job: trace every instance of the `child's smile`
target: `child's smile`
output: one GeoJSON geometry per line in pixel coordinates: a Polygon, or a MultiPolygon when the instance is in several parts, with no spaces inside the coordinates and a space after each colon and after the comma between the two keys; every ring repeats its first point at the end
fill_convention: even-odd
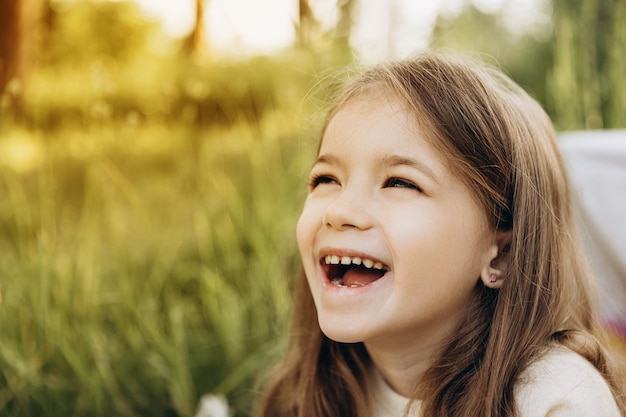
{"type": "Polygon", "coordinates": [[[297,241],[303,268],[298,278],[285,355],[269,381],[263,397],[261,417],[453,416],[534,417],[585,415],[626,417],[626,404],[618,370],[603,345],[593,294],[594,282],[578,239],[572,194],[552,123],[540,105],[498,69],[432,50],[410,58],[382,63],[357,76],[342,89],[330,108],[309,179],[309,193],[297,224],[297,241]]]}
{"type": "Polygon", "coordinates": [[[470,303],[483,268],[489,266],[495,243],[495,232],[488,227],[485,214],[465,184],[452,173],[439,153],[423,135],[398,100],[367,97],[347,103],[331,120],[325,132],[318,158],[311,172],[310,192],[298,224],[298,241],[304,267],[316,307],[321,328],[329,338],[344,342],[373,341],[381,338],[411,343],[417,338],[427,337],[431,340],[452,331],[466,306],[470,303]]]}
{"type": "Polygon", "coordinates": [[[370,284],[384,276],[390,268],[380,261],[373,259],[367,255],[349,255],[347,254],[339,255],[340,250],[331,255],[325,255],[321,261],[324,271],[329,282],[336,287],[347,287],[352,288],[363,287],[370,284]]]}

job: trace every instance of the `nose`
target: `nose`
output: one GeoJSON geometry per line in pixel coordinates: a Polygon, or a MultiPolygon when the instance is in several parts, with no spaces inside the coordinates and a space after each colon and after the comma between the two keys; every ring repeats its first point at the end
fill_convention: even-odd
{"type": "Polygon", "coordinates": [[[354,229],[366,230],[372,227],[373,221],[371,210],[371,202],[365,198],[357,196],[353,193],[345,192],[341,192],[327,207],[322,220],[324,226],[333,228],[337,230],[354,229]]]}

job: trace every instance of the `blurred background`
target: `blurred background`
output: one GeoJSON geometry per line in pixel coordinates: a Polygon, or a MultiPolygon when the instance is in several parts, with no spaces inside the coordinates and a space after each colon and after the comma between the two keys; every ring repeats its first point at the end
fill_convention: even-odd
{"type": "Polygon", "coordinates": [[[322,114],[340,79],[337,74],[356,66],[408,55],[431,46],[474,52],[500,67],[544,105],[559,131],[626,128],[626,2],[622,0],[390,0],[386,2],[371,0],[1,0],[0,13],[0,416],[194,416],[202,395],[213,393],[227,398],[233,416],[248,416],[254,402],[255,380],[280,352],[290,309],[290,290],[298,263],[294,226],[307,189],[307,174],[314,155],[322,114]]]}

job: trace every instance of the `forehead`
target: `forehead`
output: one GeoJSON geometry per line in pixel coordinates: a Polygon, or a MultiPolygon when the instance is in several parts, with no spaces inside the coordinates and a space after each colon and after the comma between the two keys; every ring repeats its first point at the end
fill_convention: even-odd
{"type": "Polygon", "coordinates": [[[422,118],[407,103],[391,95],[387,95],[374,92],[368,92],[345,101],[333,112],[325,128],[320,145],[320,153],[332,147],[345,146],[356,150],[366,146],[376,149],[380,152],[391,152],[399,154],[427,153],[440,159],[442,156],[433,140],[434,135],[428,128],[427,124],[417,122],[422,118]]]}
{"type": "Polygon", "coordinates": [[[392,97],[370,93],[354,97],[340,105],[331,116],[324,131],[323,142],[329,138],[335,138],[339,137],[349,140],[357,140],[364,132],[373,131],[379,132],[384,131],[399,133],[417,133],[417,124],[413,121],[407,105],[392,97]]]}

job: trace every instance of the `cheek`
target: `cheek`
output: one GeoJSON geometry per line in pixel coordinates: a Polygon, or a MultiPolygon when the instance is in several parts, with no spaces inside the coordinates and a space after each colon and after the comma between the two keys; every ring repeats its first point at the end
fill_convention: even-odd
{"type": "MultiPolygon", "coordinates": [[[[306,203],[297,222],[296,229],[296,236],[298,245],[301,255],[304,259],[304,254],[311,249],[313,242],[317,223],[314,223],[317,218],[316,213],[306,203]]],[[[318,221],[321,225],[321,220],[318,221]]]]}
{"type": "Polygon", "coordinates": [[[445,277],[467,278],[472,280],[479,275],[481,255],[484,247],[483,230],[475,226],[476,219],[467,217],[463,212],[450,212],[446,210],[420,210],[418,215],[411,213],[403,213],[396,216],[390,233],[393,237],[393,246],[404,272],[412,275],[418,272],[421,279],[432,279],[439,280],[445,277]]]}
{"type": "Polygon", "coordinates": [[[296,229],[296,235],[298,247],[300,251],[301,257],[303,254],[303,246],[306,245],[307,237],[308,234],[307,231],[306,219],[304,217],[304,211],[299,218],[297,222],[296,229]]]}
{"type": "MultiPolygon", "coordinates": [[[[319,226],[317,222],[313,223],[316,218],[316,214],[310,212],[310,207],[305,206],[297,222],[296,229],[296,237],[302,265],[305,273],[306,279],[313,294],[315,294],[314,288],[315,286],[312,282],[312,277],[316,274],[314,273],[315,267],[314,252],[315,239],[316,233],[319,226]]],[[[321,224],[321,220],[319,220],[319,224],[321,224]]]]}

